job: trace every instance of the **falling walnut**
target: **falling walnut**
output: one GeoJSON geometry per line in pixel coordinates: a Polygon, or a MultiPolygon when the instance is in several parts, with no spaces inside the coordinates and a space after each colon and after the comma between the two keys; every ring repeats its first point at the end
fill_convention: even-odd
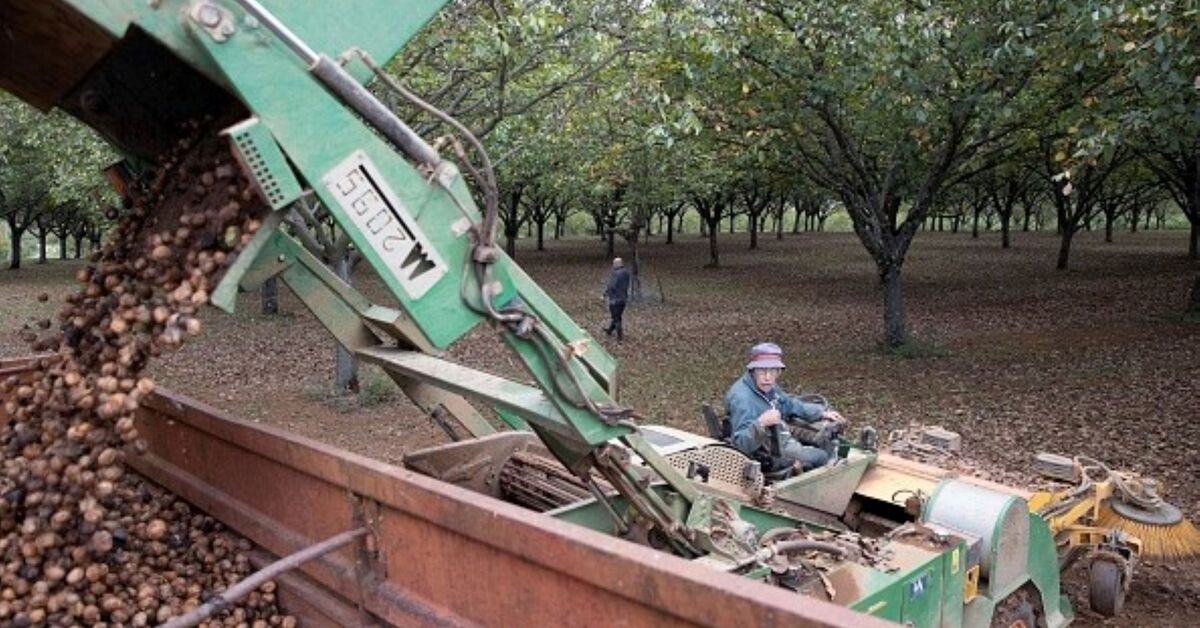
{"type": "MultiPolygon", "coordinates": [[[[190,124],[187,137],[160,161],[149,184],[132,189],[132,206],[109,235],[106,244],[76,276],[80,286],[59,312],[57,328],[48,320],[25,333],[35,351],[45,353],[33,378],[1,381],[11,424],[0,426],[0,548],[0,625],[23,626],[61,624],[149,626],[193,609],[252,571],[245,553],[252,547],[170,494],[125,471],[124,458],[144,451],[133,417],[143,399],[154,390],[154,381],[141,375],[151,359],[202,332],[198,315],[227,265],[254,235],[267,208],[235,166],[227,145],[213,124],[190,124]]],[[[273,582],[210,624],[295,625],[277,606],[273,582]]]]}

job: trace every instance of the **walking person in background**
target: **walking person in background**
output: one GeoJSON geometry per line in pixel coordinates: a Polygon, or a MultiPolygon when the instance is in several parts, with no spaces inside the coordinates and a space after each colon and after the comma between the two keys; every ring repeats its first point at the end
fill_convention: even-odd
{"type": "Polygon", "coordinates": [[[605,329],[605,333],[610,336],[615,332],[618,340],[623,340],[623,329],[622,316],[627,303],[630,284],[630,274],[620,257],[615,257],[612,263],[612,269],[604,295],[609,308],[611,319],[609,324],[605,329]]]}

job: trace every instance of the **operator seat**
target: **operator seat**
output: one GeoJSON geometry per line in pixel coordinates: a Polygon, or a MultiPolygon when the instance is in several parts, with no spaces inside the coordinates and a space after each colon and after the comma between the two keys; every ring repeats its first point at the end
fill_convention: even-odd
{"type": "MultiPolygon", "coordinates": [[[[734,448],[732,440],[732,426],[728,416],[719,415],[710,402],[703,402],[701,409],[710,437],[734,448]]],[[[764,479],[769,482],[775,482],[787,479],[794,474],[794,469],[790,464],[780,468],[775,468],[775,463],[769,458],[762,458],[747,455],[747,457],[759,461],[764,479]]]]}

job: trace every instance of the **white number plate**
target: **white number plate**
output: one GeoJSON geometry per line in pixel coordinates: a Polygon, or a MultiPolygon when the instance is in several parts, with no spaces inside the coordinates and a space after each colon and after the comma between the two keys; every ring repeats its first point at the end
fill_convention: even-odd
{"type": "Polygon", "coordinates": [[[410,298],[417,299],[424,295],[447,271],[446,265],[421,232],[409,212],[391,190],[375,166],[362,151],[356,151],[322,178],[322,182],[341,208],[362,233],[410,298]]]}

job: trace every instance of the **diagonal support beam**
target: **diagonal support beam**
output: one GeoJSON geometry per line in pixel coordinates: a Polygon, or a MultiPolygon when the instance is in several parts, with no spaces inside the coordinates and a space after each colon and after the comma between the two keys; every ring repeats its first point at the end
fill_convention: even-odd
{"type": "MultiPolygon", "coordinates": [[[[551,399],[540,389],[415,351],[379,346],[359,349],[356,353],[358,357],[385,370],[438,388],[481,401],[495,408],[509,411],[529,422],[570,440],[578,440],[581,434],[565,420],[551,399]]],[[[597,438],[601,443],[608,439],[607,431],[595,434],[582,434],[584,439],[597,438]]]]}
{"type": "MultiPolygon", "coordinates": [[[[433,347],[401,312],[373,304],[363,295],[343,281],[295,240],[275,229],[256,250],[254,260],[237,269],[241,288],[248,289],[277,273],[338,342],[352,352],[365,347],[381,346],[383,341],[369,322],[397,340],[402,346],[431,351],[433,347]]],[[[424,411],[434,416],[449,415],[475,437],[494,433],[495,429],[463,397],[390,371],[390,376],[407,396],[424,411]]]]}

